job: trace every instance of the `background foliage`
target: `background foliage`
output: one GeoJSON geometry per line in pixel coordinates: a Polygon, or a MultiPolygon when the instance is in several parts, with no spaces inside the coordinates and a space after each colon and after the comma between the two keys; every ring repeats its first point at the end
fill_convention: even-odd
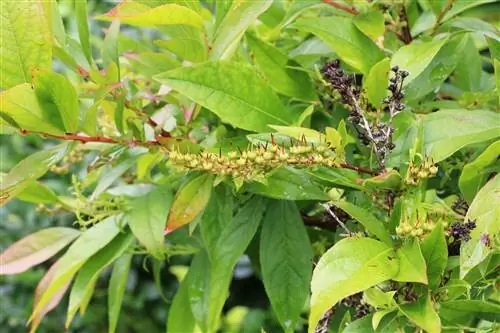
{"type": "Polygon", "coordinates": [[[498,284],[500,118],[499,114],[500,48],[498,4],[489,0],[327,1],[189,1],[140,0],[120,3],[101,1],[3,1],[1,5],[0,141],[1,165],[1,301],[0,326],[10,332],[23,331],[29,317],[32,330],[43,332],[147,331],[260,332],[300,331],[319,332],[465,332],[495,332],[500,311],[498,284]]]}

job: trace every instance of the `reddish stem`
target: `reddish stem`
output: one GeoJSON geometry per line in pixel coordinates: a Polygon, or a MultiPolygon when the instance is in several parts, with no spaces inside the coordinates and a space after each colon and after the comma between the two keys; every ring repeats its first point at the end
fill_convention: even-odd
{"type": "Polygon", "coordinates": [[[351,169],[359,172],[373,175],[379,175],[377,174],[379,173],[374,170],[357,166],[344,163],[343,163],[339,165],[343,168],[351,169]]]}
{"type": "Polygon", "coordinates": [[[357,9],[353,6],[349,6],[337,3],[336,1],[332,0],[323,0],[321,1],[336,8],[350,13],[354,15],[358,15],[359,13],[357,9]]]}

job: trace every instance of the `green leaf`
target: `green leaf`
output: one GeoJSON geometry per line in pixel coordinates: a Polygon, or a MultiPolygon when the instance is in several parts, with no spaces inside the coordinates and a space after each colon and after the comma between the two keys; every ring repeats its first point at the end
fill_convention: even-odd
{"type": "Polygon", "coordinates": [[[466,38],[465,47],[466,52],[463,53],[455,70],[453,76],[453,84],[464,91],[476,92],[481,91],[482,65],[482,60],[478,50],[475,45],[472,33],[469,33],[466,38]]]}
{"type": "Polygon", "coordinates": [[[297,63],[288,59],[288,57],[278,49],[272,45],[264,42],[251,34],[247,34],[247,41],[254,55],[254,60],[259,70],[262,72],[270,86],[278,92],[287,96],[306,101],[313,101],[318,99],[309,76],[305,71],[290,67],[300,67],[297,63]]]}
{"type": "MultiPolygon", "coordinates": [[[[281,134],[289,138],[293,138],[299,141],[306,140],[310,144],[315,144],[324,143],[328,141],[325,135],[315,130],[305,127],[285,126],[269,125],[269,127],[277,131],[277,133],[281,134]]],[[[336,148],[336,142],[332,142],[336,148]]]]}
{"type": "Polygon", "coordinates": [[[368,36],[372,39],[375,40],[384,34],[385,30],[384,16],[381,12],[377,11],[373,11],[371,12],[361,13],[353,18],[353,22],[359,30],[361,30],[364,34],[368,36]]]}
{"type": "Polygon", "coordinates": [[[216,255],[216,246],[222,231],[228,226],[232,224],[233,212],[233,196],[230,188],[222,184],[214,188],[208,204],[203,215],[201,224],[200,225],[202,239],[211,261],[212,260],[217,260],[216,255]]]}
{"type": "Polygon", "coordinates": [[[383,53],[371,39],[363,34],[356,26],[351,19],[338,16],[331,16],[329,17],[322,17],[302,19],[297,20],[293,26],[298,29],[310,32],[326,42],[335,52],[340,58],[355,69],[367,75],[372,67],[383,58],[383,53]]]}
{"type": "Polygon", "coordinates": [[[479,191],[481,187],[485,184],[490,174],[495,171],[488,166],[494,166],[500,155],[500,141],[497,141],[492,144],[480,155],[473,161],[465,165],[462,170],[459,180],[459,187],[466,200],[470,203],[479,191]]]}
{"type": "Polygon", "coordinates": [[[286,109],[277,96],[271,89],[255,72],[252,68],[241,63],[219,62],[208,62],[200,65],[175,69],[159,75],[155,76],[156,80],[174,89],[217,114],[223,121],[240,128],[252,131],[264,132],[268,129],[267,124],[289,125],[299,117],[286,109]]]}
{"type": "MultiPolygon", "coordinates": [[[[212,332],[216,330],[221,312],[224,304],[227,297],[233,269],[239,258],[244,252],[256,232],[264,213],[266,204],[262,197],[254,197],[248,201],[236,214],[230,221],[226,221],[224,226],[220,229],[219,236],[216,241],[213,234],[206,235],[208,230],[215,230],[204,227],[203,224],[213,222],[213,219],[219,219],[220,216],[205,215],[201,223],[202,236],[204,240],[212,239],[211,246],[207,249],[210,254],[210,274],[209,289],[207,297],[209,307],[205,314],[207,331],[212,332]]],[[[225,207],[221,211],[226,212],[225,207]]]]}
{"type": "Polygon", "coordinates": [[[500,305],[483,300],[454,300],[450,301],[445,301],[440,303],[439,315],[445,320],[454,324],[461,323],[467,324],[467,322],[475,316],[490,321],[496,321],[500,313],[500,305]]]}
{"type": "Polygon", "coordinates": [[[377,284],[390,279],[398,273],[399,264],[393,249],[381,242],[368,238],[350,238],[340,240],[322,256],[314,270],[311,285],[312,294],[311,299],[311,311],[309,319],[309,333],[313,333],[317,324],[324,313],[342,299],[346,297],[369,288],[377,284]]]}
{"type": "Polygon", "coordinates": [[[154,44],[161,48],[165,48],[166,49],[183,59],[194,62],[201,62],[206,60],[208,49],[204,37],[198,28],[185,25],[174,25],[165,27],[160,30],[169,36],[170,40],[155,40],[154,44]]]}
{"type": "Polygon", "coordinates": [[[390,60],[389,58],[385,58],[374,65],[369,72],[364,82],[363,86],[366,91],[366,95],[369,101],[377,108],[381,106],[382,101],[386,96],[388,91],[387,89],[389,80],[390,60]]]}
{"type": "Polygon", "coordinates": [[[465,221],[476,221],[476,228],[472,230],[470,235],[471,239],[461,245],[460,256],[460,277],[462,278],[471,270],[489,256],[488,255],[494,251],[490,242],[499,237],[500,223],[500,205],[498,205],[500,198],[500,174],[489,181],[478,193],[474,199],[466,215],[465,221]],[[487,239],[491,240],[488,243],[487,239]]]}
{"type": "Polygon", "coordinates": [[[90,200],[94,200],[96,198],[105,191],[117,180],[128,170],[133,167],[136,161],[132,158],[129,158],[115,166],[107,165],[101,174],[101,176],[98,181],[96,187],[90,196],[90,200]]]}
{"type": "Polygon", "coordinates": [[[30,321],[34,319],[41,314],[43,310],[62,286],[70,282],[76,272],[83,266],[86,261],[115,238],[120,231],[118,224],[120,217],[113,216],[105,219],[83,233],[70,247],[64,255],[60,258],[58,267],[50,283],[45,289],[31,315],[30,321]]]}
{"type": "Polygon", "coordinates": [[[292,201],[271,201],[263,221],[260,243],[260,259],[263,283],[272,305],[273,309],[285,331],[292,331],[300,315],[309,293],[309,287],[312,269],[312,252],[307,232],[296,204],[292,201]]]}
{"type": "Polygon", "coordinates": [[[427,270],[427,275],[429,282],[429,288],[434,290],[438,288],[448,260],[448,253],[447,244],[442,224],[438,223],[429,235],[424,240],[421,245],[421,250],[426,262],[427,270]]]}
{"type": "Polygon", "coordinates": [[[96,282],[104,269],[116,260],[127,250],[134,240],[132,233],[124,233],[119,235],[101,250],[91,257],[80,269],[73,284],[70,294],[69,303],[67,311],[67,317],[65,325],[66,329],[68,329],[74,316],[85,300],[86,296],[90,298],[96,282]]]}
{"type": "Polygon", "coordinates": [[[348,169],[342,168],[335,168],[319,167],[314,170],[310,170],[306,171],[317,179],[327,183],[332,184],[339,185],[343,187],[352,188],[360,190],[366,189],[356,180],[360,179],[359,175],[356,171],[348,169]]]}
{"type": "Polygon", "coordinates": [[[189,295],[189,286],[188,281],[191,274],[196,273],[191,268],[182,282],[173,300],[171,307],[169,308],[166,331],[168,333],[176,333],[180,332],[191,333],[195,333],[196,322],[191,309],[189,295]]]}
{"type": "Polygon", "coordinates": [[[344,211],[348,214],[354,219],[364,226],[367,231],[371,233],[377,237],[386,244],[390,246],[392,245],[392,239],[383,222],[379,220],[373,215],[368,211],[360,207],[350,203],[346,201],[333,201],[332,203],[336,206],[344,211]]]}
{"type": "Polygon", "coordinates": [[[17,164],[10,170],[8,174],[3,177],[0,186],[0,205],[2,205],[9,201],[17,195],[33,181],[41,177],[48,171],[50,166],[60,161],[68,152],[70,146],[67,142],[52,148],[32,154],[17,164]]]}
{"type": "Polygon", "coordinates": [[[214,178],[210,173],[204,173],[186,182],[177,192],[168,216],[167,228],[168,232],[172,231],[182,226],[191,222],[203,212],[209,201],[212,189],[214,178]]]}
{"type": "Polygon", "coordinates": [[[435,311],[431,300],[429,295],[421,296],[419,300],[412,303],[400,304],[398,306],[401,312],[409,319],[424,330],[429,333],[437,333],[441,332],[441,323],[438,315],[435,311]]]}
{"type": "Polygon", "coordinates": [[[75,15],[77,26],[78,33],[81,47],[86,58],[89,64],[92,64],[92,51],[90,42],[89,23],[88,13],[87,0],[80,1],[75,1],[75,15]]]}
{"type": "Polygon", "coordinates": [[[448,39],[440,39],[427,42],[417,43],[412,43],[402,47],[392,56],[390,67],[397,66],[409,72],[409,76],[405,78],[404,85],[407,85],[421,74],[428,67],[439,51],[446,43],[448,39]]]}
{"type": "MultiPolygon", "coordinates": [[[[459,63],[460,56],[464,51],[467,39],[467,35],[462,33],[453,36],[446,40],[446,42],[439,50],[432,60],[418,76],[411,77],[411,69],[410,72],[411,81],[405,81],[405,87],[406,101],[411,102],[416,102],[428,94],[434,92],[450,75],[459,63]]],[[[394,57],[393,58],[391,64],[395,64],[394,57]]],[[[420,63],[420,57],[415,60],[420,63]]],[[[401,66],[401,68],[406,69],[405,67],[401,66]]]]}
{"type": "Polygon", "coordinates": [[[441,161],[460,149],[468,145],[494,139],[500,136],[500,114],[491,111],[483,110],[447,109],[432,113],[423,117],[424,137],[425,153],[436,162],[441,161]]]}
{"type": "Polygon", "coordinates": [[[370,189],[377,189],[396,190],[401,188],[403,179],[399,172],[393,169],[391,169],[379,175],[366,179],[364,179],[362,185],[370,189]]]}
{"type": "Polygon", "coordinates": [[[158,258],[163,258],[164,234],[164,230],[170,208],[173,200],[173,196],[170,190],[164,187],[160,187],[143,196],[136,198],[131,202],[129,210],[127,213],[126,218],[133,233],[141,244],[145,246],[148,251],[154,256],[158,258]]]}
{"type": "Polygon", "coordinates": [[[175,59],[170,55],[165,53],[145,52],[139,53],[128,53],[124,55],[127,60],[134,68],[137,72],[151,79],[154,75],[176,68],[181,66],[180,62],[175,59]]]}
{"type": "Polygon", "coordinates": [[[216,60],[230,59],[234,53],[238,46],[239,42],[250,25],[254,23],[258,16],[268,9],[272,5],[272,0],[263,0],[261,1],[234,1],[229,8],[214,33],[212,40],[212,47],[209,55],[209,59],[216,60]]]}
{"type": "Polygon", "coordinates": [[[308,174],[304,171],[288,167],[284,167],[276,170],[266,178],[266,184],[259,182],[253,182],[245,184],[244,189],[250,192],[276,199],[295,200],[328,200],[328,195],[322,190],[320,185],[308,174]]]}
{"type": "MultiPolygon", "coordinates": [[[[35,332],[44,316],[58,305],[59,302],[61,301],[69,286],[71,281],[69,280],[60,284],[55,288],[54,292],[51,297],[40,309],[32,318],[31,324],[30,333],[35,333],[35,332]]],[[[52,286],[52,283],[56,277],[58,270],[61,266],[62,258],[61,258],[52,265],[41,280],[39,282],[35,290],[33,306],[33,311],[38,307],[43,295],[44,295],[48,288],[52,286]]]]}
{"type": "Polygon", "coordinates": [[[0,47],[0,84],[0,89],[6,89],[22,83],[32,81],[32,71],[37,68],[50,68],[52,61],[52,39],[49,24],[41,8],[42,4],[41,0],[28,1],[4,0],[0,2],[0,11],[1,15],[0,24],[0,30],[2,33],[2,41],[0,47]]]}
{"type": "Polygon", "coordinates": [[[0,254],[0,275],[8,275],[22,273],[34,266],[40,264],[53,256],[79,236],[80,232],[74,229],[62,227],[54,227],[43,229],[25,237],[8,247],[5,251],[0,254]]]}
{"type": "MultiPolygon", "coordinates": [[[[118,68],[119,73],[119,51],[118,40],[120,29],[120,23],[118,20],[114,20],[110,25],[105,36],[103,44],[102,53],[102,58],[104,69],[108,69],[113,62],[118,68]]],[[[120,75],[117,76],[120,77],[120,75]]]]}
{"type": "Polygon", "coordinates": [[[56,110],[48,109],[40,105],[34,90],[30,84],[25,83],[14,87],[0,93],[0,117],[4,118],[4,114],[16,122],[18,126],[25,130],[39,132],[56,135],[64,135],[64,128],[60,116],[56,110]]]}
{"type": "Polygon", "coordinates": [[[203,18],[196,12],[186,7],[175,4],[167,4],[152,8],[135,2],[123,2],[112,9],[106,14],[95,17],[96,20],[111,21],[117,19],[122,23],[142,27],[153,27],[165,25],[178,25],[183,24],[201,28],[203,27],[203,18]]]}
{"type": "Polygon", "coordinates": [[[40,182],[34,180],[30,180],[32,181],[27,182],[26,186],[22,190],[22,191],[17,194],[16,198],[19,200],[32,203],[38,203],[51,204],[58,203],[59,199],[57,195],[47,186],[40,182]]]}
{"type": "Polygon", "coordinates": [[[39,71],[34,77],[33,82],[35,89],[35,94],[37,98],[39,107],[42,109],[43,114],[47,115],[48,120],[50,116],[51,123],[67,133],[74,133],[77,131],[79,115],[78,100],[76,90],[68,79],[62,75],[48,71],[39,71]]]}
{"type": "Polygon", "coordinates": [[[393,311],[393,305],[395,305],[394,294],[395,296],[396,291],[384,292],[376,287],[372,287],[364,291],[363,296],[367,303],[371,305],[376,308],[389,308],[390,311],[393,311]]]}
{"type": "Polygon", "coordinates": [[[426,264],[420,248],[419,241],[415,238],[413,238],[403,243],[402,247],[396,250],[396,254],[399,261],[399,273],[391,279],[401,282],[414,282],[428,284],[428,280],[426,272],[426,264]]]}
{"type": "Polygon", "coordinates": [[[108,333],[115,333],[119,317],[123,298],[125,292],[127,280],[133,255],[132,253],[125,253],[114,264],[108,288],[108,308],[109,324],[108,333]]]}
{"type": "Polygon", "coordinates": [[[467,0],[456,0],[451,8],[444,16],[442,22],[444,22],[453,17],[471,8],[485,4],[490,3],[496,2],[496,0],[477,0],[473,1],[467,0]]]}

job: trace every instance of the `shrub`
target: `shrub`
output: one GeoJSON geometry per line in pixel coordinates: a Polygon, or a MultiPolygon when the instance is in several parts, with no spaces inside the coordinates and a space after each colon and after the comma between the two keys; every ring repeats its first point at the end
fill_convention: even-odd
{"type": "Polygon", "coordinates": [[[61,215],[75,223],[43,228],[9,246],[1,255],[1,275],[22,273],[62,252],[37,285],[29,324],[34,332],[43,318],[68,293],[66,329],[79,310],[82,316],[91,302],[97,281],[108,271],[108,332],[116,331],[133,257],[151,261],[158,286],[170,259],[181,258],[190,263],[187,272],[169,268],[179,278],[179,287],[168,308],[167,332],[272,330],[273,321],[286,332],[413,332],[495,331],[500,310],[498,284],[500,212],[498,162],[500,151],[500,121],[498,97],[500,39],[497,28],[489,23],[490,1],[368,1],[364,2],[320,1],[125,1],[101,15],[98,7],[90,22],[86,1],[76,1],[73,10],[63,1],[2,1],[1,133],[46,139],[44,148],[30,154],[1,177],[1,204],[14,199],[37,204],[38,214],[61,215]],[[274,317],[266,322],[225,307],[236,264],[249,259],[253,274],[262,281],[274,317]],[[70,179],[70,193],[50,187],[47,177],[70,179]],[[74,14],[61,19],[62,7],[74,14]]]}

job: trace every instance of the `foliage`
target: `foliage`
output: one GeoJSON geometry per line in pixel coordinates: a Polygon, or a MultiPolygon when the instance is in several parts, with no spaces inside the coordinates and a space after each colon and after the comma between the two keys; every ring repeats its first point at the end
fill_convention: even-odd
{"type": "MultiPolygon", "coordinates": [[[[68,296],[65,329],[76,326],[104,300],[108,332],[120,331],[128,317],[121,315],[132,302],[130,284],[141,260],[149,267],[168,314],[162,316],[167,332],[255,332],[264,331],[353,332],[432,332],[497,331],[500,306],[498,283],[500,212],[499,140],[500,136],[499,81],[499,34],[493,1],[200,1],[125,1],[112,8],[87,1],[4,1],[0,3],[2,15],[0,131],[13,148],[28,142],[35,146],[24,159],[2,166],[0,201],[4,210],[17,210],[21,201],[38,205],[37,214],[58,217],[57,225],[42,224],[32,233],[8,246],[0,256],[0,272],[7,283],[15,283],[12,274],[38,272],[33,266],[50,263],[50,268],[39,279],[29,320],[31,331],[37,330],[43,318],[68,296]],[[265,291],[266,313],[233,306],[231,290],[239,266],[248,260],[265,291]],[[179,282],[175,295],[161,281],[173,274],[179,282]]],[[[148,308],[140,302],[134,309],[138,319],[148,308]]]]}

